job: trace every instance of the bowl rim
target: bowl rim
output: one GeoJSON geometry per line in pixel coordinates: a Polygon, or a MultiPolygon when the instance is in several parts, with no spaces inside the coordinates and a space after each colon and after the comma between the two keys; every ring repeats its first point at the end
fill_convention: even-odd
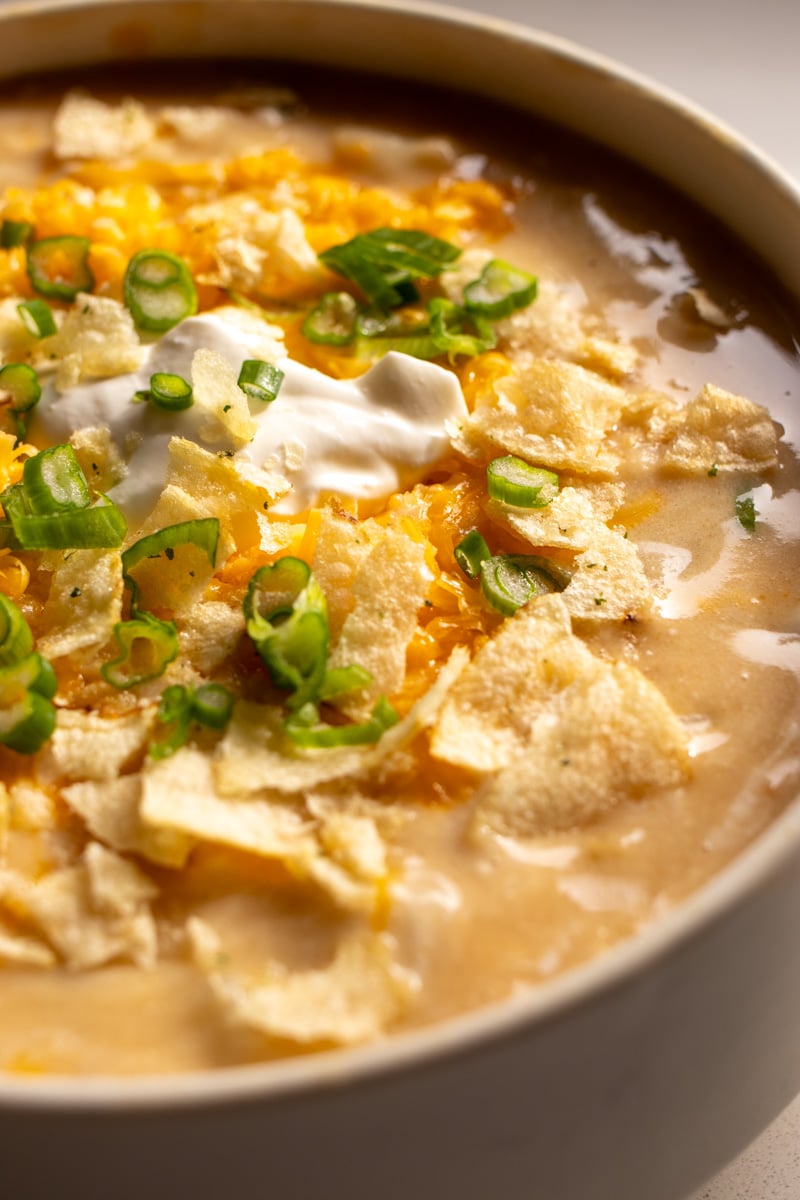
{"type": "MultiPolygon", "coordinates": [[[[446,1059],[476,1054],[501,1041],[525,1036],[528,1031],[557,1021],[631,983],[647,967],[681,949],[766,885],[794,860],[800,861],[800,796],[725,867],[675,907],[617,945],[553,979],[476,1009],[410,1030],[394,1033],[374,1043],[280,1060],[178,1073],[127,1075],[26,1076],[0,1072],[0,1112],[34,1110],[100,1113],[157,1112],[167,1109],[195,1110],[257,1100],[262,1101],[362,1085],[374,1079],[436,1065],[446,1059]]],[[[608,84],[624,83],[641,97],[671,110],[712,139],[724,143],[730,154],[750,161],[771,188],[784,194],[800,214],[800,183],[765,152],[699,105],[636,70],[563,37],[513,21],[424,0],[251,0],[248,7],[274,4],[387,13],[387,18],[413,17],[469,29],[535,47],[564,62],[592,70],[608,84]]],[[[130,0],[9,0],[0,9],[0,28],[16,17],[44,19],[51,13],[100,8],[111,10],[130,4],[130,0]]],[[[136,0],[137,11],[163,8],[162,0],[136,0]]],[[[196,0],[170,0],[179,7],[197,7],[196,0]]]]}

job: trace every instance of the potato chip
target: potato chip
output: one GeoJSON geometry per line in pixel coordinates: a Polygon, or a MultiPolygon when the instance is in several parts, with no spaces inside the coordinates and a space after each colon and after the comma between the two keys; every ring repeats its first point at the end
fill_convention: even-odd
{"type": "Polygon", "coordinates": [[[131,864],[95,843],[90,843],[79,865],[53,871],[37,882],[18,889],[15,899],[70,969],[85,970],[119,959],[131,960],[141,967],[153,966],[157,953],[157,939],[155,923],[148,904],[157,892],[155,886],[131,864]]]}
{"type": "Polygon", "coordinates": [[[126,466],[107,426],[99,426],[76,430],[70,436],[69,441],[73,448],[79,464],[94,496],[104,495],[123,478],[126,472],[126,466]]]}
{"type": "Polygon", "coordinates": [[[136,371],[143,361],[143,350],[129,310],[121,303],[108,297],[81,293],[67,313],[57,333],[40,342],[41,353],[52,359],[60,359],[56,374],[56,385],[60,391],[65,391],[86,379],[121,375],[136,371]]]}
{"type": "Polygon", "coordinates": [[[407,1004],[414,987],[410,976],[395,965],[386,938],[366,933],[343,940],[331,964],[322,969],[291,973],[279,962],[267,962],[256,978],[220,966],[223,946],[213,928],[198,918],[192,918],[187,925],[195,961],[206,975],[213,992],[231,1019],[269,1036],[307,1045],[318,1043],[352,1044],[376,1038],[407,1004]]]}
{"type": "Polygon", "coordinates": [[[151,707],[118,717],[104,717],[95,712],[78,710],[60,709],[54,734],[37,755],[37,773],[40,781],[67,783],[87,780],[100,781],[113,780],[139,760],[149,744],[155,721],[155,709],[151,707]]]}
{"type": "Polygon", "coordinates": [[[589,545],[574,561],[572,579],[562,595],[573,619],[612,621],[642,619],[652,612],[654,597],[653,589],[647,577],[636,544],[618,531],[598,523],[589,545]]]}
{"type": "Polygon", "coordinates": [[[183,614],[179,635],[180,655],[191,663],[192,667],[203,675],[209,675],[231,657],[244,634],[244,618],[241,606],[234,608],[221,601],[202,601],[195,604],[183,614]]]}
{"type": "Polygon", "coordinates": [[[128,97],[118,104],[112,105],[74,90],[66,95],[55,115],[53,130],[53,152],[58,159],[80,158],[114,161],[127,156],[148,144],[155,134],[154,124],[141,103],[128,97]]]}
{"type": "Polygon", "coordinates": [[[554,698],[553,703],[536,718],[526,748],[507,767],[485,781],[476,794],[473,829],[524,838],[567,830],[591,822],[621,803],[638,800],[657,789],[675,787],[686,779],[688,771],[687,733],[658,689],[632,666],[597,661],[554,698]]]}
{"type": "Polygon", "coordinates": [[[111,639],[115,624],[121,620],[123,588],[120,552],[88,549],[72,551],[54,556],[59,563],[53,574],[43,616],[46,632],[38,641],[37,648],[43,655],[51,659],[61,658],[81,650],[102,649],[111,639]]]}
{"type": "Polygon", "coordinates": [[[11,784],[6,795],[8,827],[18,831],[39,832],[53,828],[56,822],[56,808],[53,798],[48,792],[29,781],[22,780],[11,784]]]}
{"type": "Polygon", "coordinates": [[[340,508],[327,506],[322,509],[312,566],[313,572],[326,598],[330,630],[333,638],[337,638],[347,616],[352,610],[354,602],[352,587],[357,570],[386,531],[375,522],[369,520],[360,522],[340,508]]]}
{"type": "Polygon", "coordinates": [[[139,814],[143,795],[142,778],[137,774],[101,781],[87,781],[73,784],[63,789],[62,795],[69,807],[81,817],[90,833],[118,853],[132,852],[158,865],[176,868],[185,864],[194,843],[191,838],[169,828],[154,827],[145,823],[139,814]]]}
{"type": "Polygon", "coordinates": [[[209,204],[193,206],[185,215],[196,229],[211,226],[215,234],[214,247],[214,269],[203,274],[200,280],[228,289],[243,291],[259,291],[266,279],[274,277],[297,284],[307,284],[320,279],[321,270],[316,254],[307,240],[302,221],[293,209],[286,207],[277,212],[268,211],[253,197],[245,193],[235,193],[209,204]]]}
{"type": "Polygon", "coordinates": [[[431,574],[425,559],[425,546],[399,531],[390,529],[362,561],[352,581],[353,608],[346,618],[330,655],[329,664],[332,669],[356,664],[370,672],[373,680],[357,692],[337,699],[334,703],[354,719],[367,719],[380,695],[393,695],[401,688],[405,677],[406,650],[416,628],[418,612],[431,580],[431,574]]]}
{"type": "Polygon", "coordinates": [[[303,751],[294,748],[282,732],[283,715],[277,707],[238,701],[227,730],[217,749],[213,767],[217,791],[223,796],[249,796],[267,790],[298,795],[345,777],[355,780],[375,772],[392,773],[394,755],[403,749],[433,723],[448,693],[468,661],[468,651],[456,648],[432,685],[397,724],[388,729],[375,745],[303,751]]]}
{"type": "Polygon", "coordinates": [[[761,471],[777,465],[777,429],[766,409],[745,398],[708,384],[681,412],[682,419],[664,450],[664,467],[683,473],[703,473],[712,469],[761,471]]]}
{"type": "Polygon", "coordinates": [[[537,359],[496,381],[493,391],[481,397],[473,413],[453,440],[456,448],[471,457],[490,457],[499,452],[514,454],[554,470],[568,469],[580,473],[614,476],[619,458],[605,444],[605,435],[617,422],[627,403],[626,393],[599,376],[572,363],[537,359]]]}
{"type": "Polygon", "coordinates": [[[620,485],[602,483],[577,487],[568,485],[560,489],[551,502],[543,508],[526,510],[512,507],[490,499],[485,510],[491,519],[506,526],[526,539],[535,548],[562,548],[574,550],[588,549],[599,527],[609,520],[622,501],[623,490],[620,485]]]}
{"type": "Polygon", "coordinates": [[[501,625],[497,633],[479,651],[450,692],[442,708],[431,737],[431,753],[439,759],[480,772],[492,771],[507,766],[527,746],[535,720],[552,699],[595,662],[592,654],[580,639],[572,634],[568,608],[563,596],[553,595],[533,600],[501,625]]]}
{"type": "Polygon", "coordinates": [[[222,431],[238,449],[249,443],[256,433],[257,425],[250,413],[245,394],[237,384],[238,373],[220,353],[206,349],[199,349],[194,354],[191,373],[195,405],[209,414],[209,419],[200,430],[200,437],[211,442],[217,441],[222,431]]]}
{"type": "Polygon", "coordinates": [[[55,955],[47,945],[40,941],[31,937],[12,932],[0,926],[0,964],[9,963],[29,967],[52,967],[56,965],[57,960],[55,955]]]}

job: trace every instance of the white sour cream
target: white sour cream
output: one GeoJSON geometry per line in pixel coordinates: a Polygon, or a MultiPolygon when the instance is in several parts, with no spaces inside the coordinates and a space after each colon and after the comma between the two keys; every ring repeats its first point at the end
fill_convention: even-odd
{"type": "Polygon", "coordinates": [[[185,320],[146,350],[143,365],[134,373],[86,382],[59,395],[51,383],[44,389],[30,433],[40,444],[65,442],[76,429],[106,426],[128,465],[125,478],[108,493],[132,522],[141,520],[155,504],[166,481],[169,440],[174,436],[191,439],[211,450],[233,450],[221,430],[219,441],[210,444],[206,432],[208,414],[197,406],[172,414],[132,400],[136,391],[148,389],[151,373],[168,372],[190,379],[194,352],[202,347],[219,353],[238,371],[245,358],[264,358],[280,366],[285,375],[278,397],[270,404],[253,403],[250,408],[257,427],[253,440],[233,454],[263,467],[278,469],[289,480],[293,489],[274,507],[277,512],[300,513],[330,492],[354,498],[382,499],[397,490],[412,487],[445,452],[449,444],[448,427],[468,416],[460,385],[451,371],[392,351],[357,380],[336,380],[288,358],[260,321],[234,310],[221,310],[185,320]]]}

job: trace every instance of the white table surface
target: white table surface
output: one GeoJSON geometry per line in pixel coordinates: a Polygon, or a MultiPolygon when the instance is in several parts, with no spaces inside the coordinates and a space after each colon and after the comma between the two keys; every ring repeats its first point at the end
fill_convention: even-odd
{"type": "MultiPolygon", "coordinates": [[[[692,100],[728,123],[800,181],[800,0],[585,0],[460,0],[460,7],[517,21],[570,39],[627,65],[692,100]]],[[[800,1098],[737,1160],[688,1200],[800,1200],[800,1098]]]]}

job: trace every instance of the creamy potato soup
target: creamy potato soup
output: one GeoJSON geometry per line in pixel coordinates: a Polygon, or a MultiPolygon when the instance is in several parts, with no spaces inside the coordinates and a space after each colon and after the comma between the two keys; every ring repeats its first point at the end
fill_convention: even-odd
{"type": "Polygon", "coordinates": [[[657,920],[739,853],[795,796],[798,780],[798,313],[743,252],[707,219],[621,162],[561,133],[469,100],[258,70],[193,67],[194,81],[163,69],[171,90],[144,87],[137,75],[13,85],[0,111],[0,506],[0,1072],[66,1074],[185,1072],[368,1042],[539,986],[657,920]]]}

